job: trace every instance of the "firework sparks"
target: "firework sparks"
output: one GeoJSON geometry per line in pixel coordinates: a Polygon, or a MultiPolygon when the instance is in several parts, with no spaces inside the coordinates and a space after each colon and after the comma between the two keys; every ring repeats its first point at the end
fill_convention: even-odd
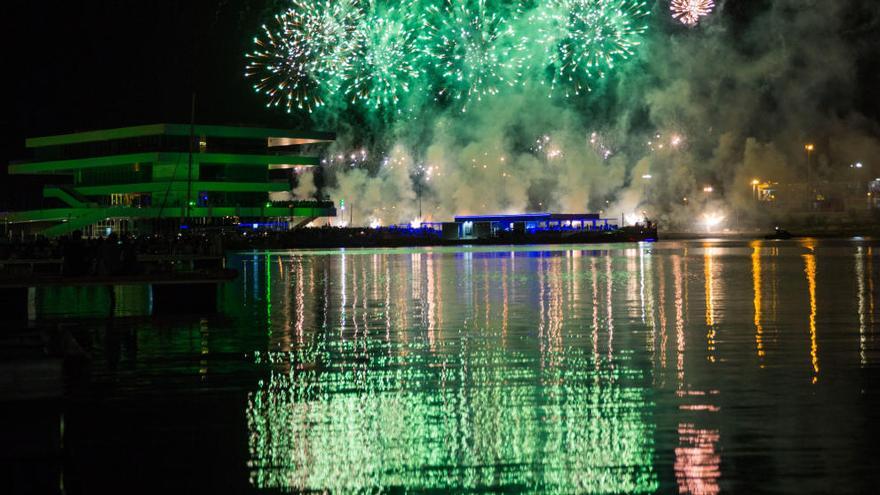
{"type": "Polygon", "coordinates": [[[469,0],[465,1],[443,0],[442,7],[431,6],[425,19],[426,35],[421,38],[424,43],[424,52],[428,58],[437,62],[441,72],[441,84],[437,92],[438,98],[449,98],[462,102],[462,110],[466,111],[468,101],[472,98],[479,100],[484,96],[497,94],[502,86],[513,86],[516,82],[513,69],[517,64],[516,58],[517,46],[514,30],[503,13],[488,8],[485,0],[469,0]]]}
{"type": "Polygon", "coordinates": [[[553,72],[551,92],[557,87],[563,86],[565,96],[577,95],[590,90],[590,81],[604,77],[620,61],[629,58],[640,43],[641,35],[648,29],[643,19],[648,13],[646,2],[630,0],[553,0],[544,14],[544,20],[550,27],[544,29],[542,41],[548,52],[549,66],[553,72]]]}
{"type": "Polygon", "coordinates": [[[292,6],[283,13],[276,16],[271,26],[263,26],[263,35],[254,39],[257,48],[246,56],[248,61],[244,76],[255,79],[254,90],[267,98],[269,106],[283,106],[289,112],[295,109],[311,111],[323,105],[322,92],[331,92],[337,89],[353,54],[352,36],[363,13],[356,0],[325,0],[317,2],[310,2],[303,0],[291,0],[292,6]]]}
{"type": "Polygon", "coordinates": [[[680,133],[673,133],[668,136],[658,132],[647,142],[648,149],[652,152],[666,151],[671,152],[686,148],[686,139],[684,135],[680,133]]]}
{"type": "Polygon", "coordinates": [[[689,26],[694,26],[698,23],[700,18],[709,15],[714,8],[715,4],[713,0],[671,0],[670,9],[672,13],[672,17],[682,23],[689,26]]]}
{"type": "Polygon", "coordinates": [[[718,228],[726,218],[721,212],[715,212],[707,212],[703,214],[701,220],[707,231],[711,231],[718,228]]]}
{"type": "Polygon", "coordinates": [[[354,42],[356,55],[348,69],[349,78],[345,90],[352,102],[361,101],[373,109],[388,108],[401,112],[400,99],[403,94],[409,92],[412,81],[420,75],[415,63],[410,56],[416,49],[417,36],[411,26],[413,22],[412,2],[401,5],[400,14],[393,8],[388,11],[385,16],[375,16],[365,17],[355,34],[354,42]]]}
{"type": "Polygon", "coordinates": [[[564,152],[559,146],[555,144],[550,136],[545,135],[537,138],[534,144],[530,148],[532,152],[540,156],[543,156],[545,160],[549,161],[564,157],[564,152]]]}
{"type": "MultiPolygon", "coordinates": [[[[417,87],[423,97],[433,97],[441,103],[456,105],[466,112],[470,103],[531,80],[550,82],[552,92],[566,96],[587,92],[594,80],[605,77],[615,66],[632,55],[647,27],[643,19],[648,13],[645,0],[550,0],[528,17],[527,25],[538,25],[533,36],[522,25],[526,10],[523,0],[441,0],[422,2],[406,0],[401,4],[383,0],[290,0],[289,7],[255,38],[256,49],[247,54],[246,76],[254,81],[254,90],[266,97],[268,106],[310,111],[326,105],[325,99],[337,103],[362,104],[365,111],[390,110],[386,115],[404,113],[405,97],[417,87]]],[[[416,107],[419,101],[407,98],[416,107]]]]}
{"type": "Polygon", "coordinates": [[[603,160],[607,160],[612,156],[614,152],[608,144],[603,136],[597,132],[594,131],[589,135],[588,142],[590,146],[603,160]]]}
{"type": "Polygon", "coordinates": [[[321,164],[324,165],[333,167],[342,165],[350,167],[358,167],[363,166],[367,163],[369,155],[365,147],[360,149],[349,151],[338,151],[330,154],[321,160],[321,164]]]}

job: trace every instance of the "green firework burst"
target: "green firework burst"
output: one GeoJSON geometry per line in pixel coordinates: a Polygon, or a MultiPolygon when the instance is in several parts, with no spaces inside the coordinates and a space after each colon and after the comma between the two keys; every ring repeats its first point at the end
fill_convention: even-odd
{"type": "Polygon", "coordinates": [[[412,83],[420,74],[413,54],[416,50],[417,35],[413,27],[412,2],[406,2],[397,9],[391,8],[382,15],[365,16],[354,36],[354,55],[347,71],[348,76],[345,85],[345,93],[353,103],[361,101],[370,109],[390,108],[401,113],[400,98],[410,91],[412,83]]]}
{"type": "Polygon", "coordinates": [[[270,26],[263,26],[263,34],[254,39],[257,48],[246,56],[248,61],[244,76],[254,79],[253,89],[267,98],[268,106],[283,106],[289,113],[295,108],[311,112],[324,104],[322,94],[333,93],[338,89],[353,54],[351,39],[363,14],[356,0],[323,0],[319,1],[291,0],[291,6],[283,13],[275,16],[274,21],[270,26]]]}
{"type": "Polygon", "coordinates": [[[421,37],[423,54],[440,70],[439,86],[435,93],[438,98],[448,98],[461,101],[463,111],[471,98],[480,99],[484,96],[497,94],[502,88],[516,84],[517,80],[518,39],[506,13],[517,13],[519,8],[503,9],[495,5],[489,5],[489,0],[444,0],[438,5],[428,6],[425,18],[425,34],[421,37]]]}
{"type": "Polygon", "coordinates": [[[551,93],[558,88],[567,96],[580,94],[590,90],[591,81],[604,77],[615,68],[616,64],[630,57],[634,52],[647,28],[644,20],[648,13],[646,2],[642,0],[552,0],[541,14],[543,25],[541,41],[546,48],[548,68],[551,74],[551,93]]]}

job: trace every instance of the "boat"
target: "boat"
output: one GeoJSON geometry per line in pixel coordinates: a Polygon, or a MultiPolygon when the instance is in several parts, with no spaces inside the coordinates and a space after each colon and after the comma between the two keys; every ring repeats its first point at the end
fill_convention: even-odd
{"type": "Polygon", "coordinates": [[[790,239],[794,236],[789,232],[785,230],[780,228],[777,225],[773,233],[764,236],[764,239],[769,240],[785,240],[790,239]]]}

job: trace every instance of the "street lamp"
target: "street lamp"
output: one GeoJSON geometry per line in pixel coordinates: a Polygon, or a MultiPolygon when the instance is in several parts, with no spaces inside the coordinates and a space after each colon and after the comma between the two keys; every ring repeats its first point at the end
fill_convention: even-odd
{"type": "Polygon", "coordinates": [[[753,179],[751,182],[752,189],[753,193],[753,198],[756,202],[758,199],[758,185],[760,184],[760,180],[758,179],[753,179]]]}
{"type": "Polygon", "coordinates": [[[814,144],[810,143],[805,144],[806,158],[807,162],[808,174],[808,182],[811,188],[813,183],[812,176],[811,155],[815,148],[814,144]]]}

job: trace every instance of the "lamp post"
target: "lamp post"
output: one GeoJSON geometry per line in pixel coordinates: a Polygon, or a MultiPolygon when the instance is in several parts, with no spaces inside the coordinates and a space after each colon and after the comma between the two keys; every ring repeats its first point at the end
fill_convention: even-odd
{"type": "Polygon", "coordinates": [[[815,190],[813,184],[813,177],[811,159],[811,155],[815,148],[813,143],[807,143],[804,147],[806,153],[806,157],[808,173],[808,182],[807,193],[809,198],[808,201],[808,208],[811,209],[813,208],[815,199],[815,190]]]}
{"type": "Polygon", "coordinates": [[[758,187],[760,183],[759,179],[753,179],[751,182],[753,197],[754,201],[758,201],[758,187]]]}
{"type": "Polygon", "coordinates": [[[808,184],[812,190],[813,179],[812,174],[811,155],[815,148],[813,143],[805,144],[806,159],[807,163],[808,175],[808,184]]]}

